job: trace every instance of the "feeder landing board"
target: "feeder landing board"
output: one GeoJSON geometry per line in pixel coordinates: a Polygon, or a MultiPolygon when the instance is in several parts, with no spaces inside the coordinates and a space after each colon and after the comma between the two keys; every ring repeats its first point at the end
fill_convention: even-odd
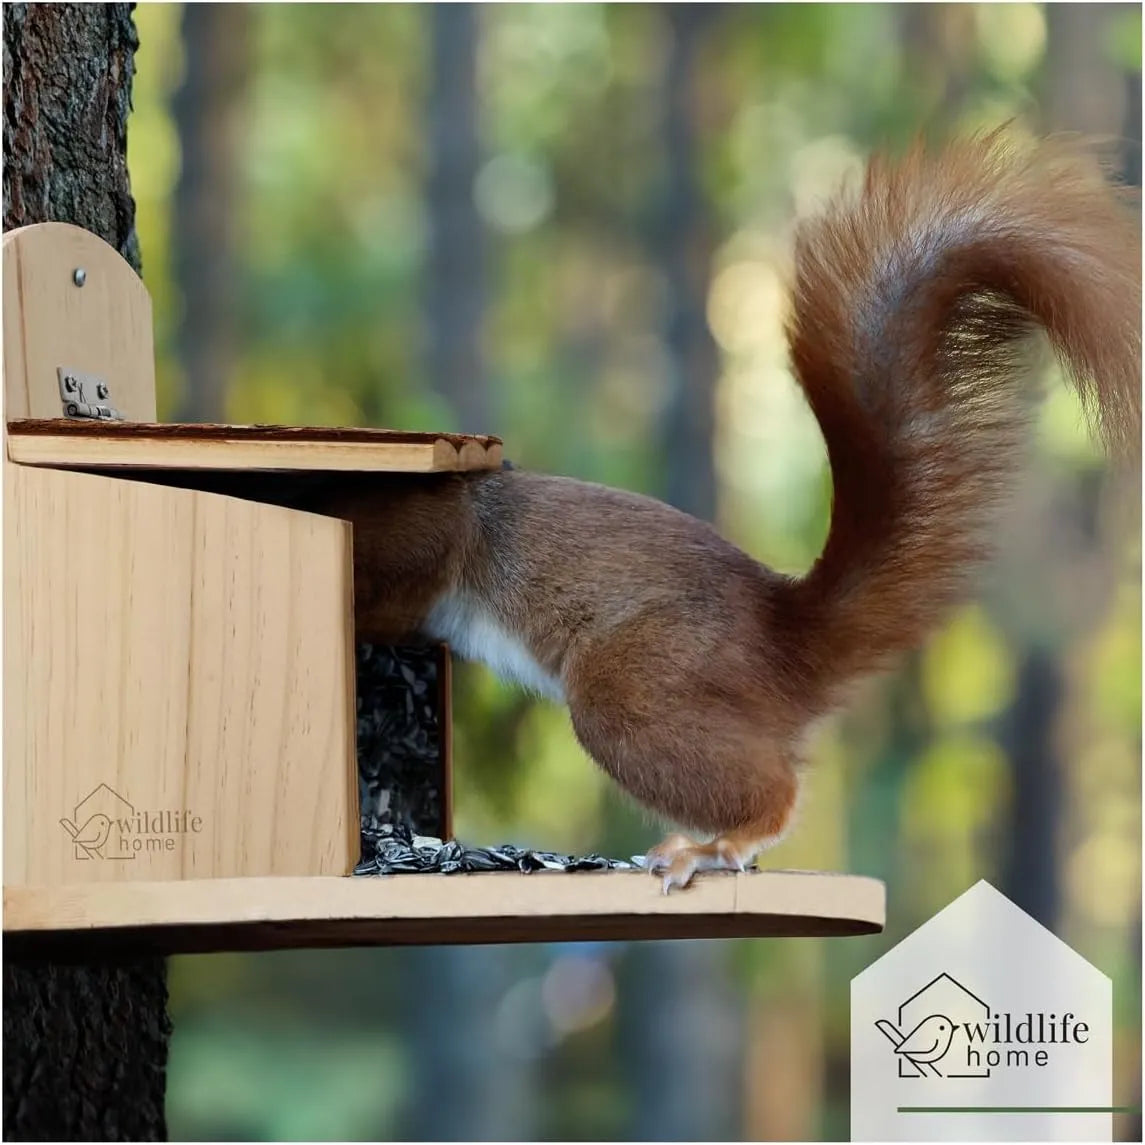
{"type": "MultiPolygon", "coordinates": [[[[141,281],[113,249],[78,227],[45,223],[4,235],[4,669],[4,928],[6,941],[62,950],[102,946],[163,952],[325,945],[871,933],[884,925],[883,884],[854,876],[776,871],[702,878],[686,892],[662,896],[656,880],[640,872],[349,876],[361,854],[351,524],[267,502],[291,499],[264,495],[317,472],[434,473],[499,468],[502,444],[496,438],[363,430],[156,423],[150,299],[141,281]]],[[[442,767],[449,787],[448,671],[442,670],[442,767]]]]}

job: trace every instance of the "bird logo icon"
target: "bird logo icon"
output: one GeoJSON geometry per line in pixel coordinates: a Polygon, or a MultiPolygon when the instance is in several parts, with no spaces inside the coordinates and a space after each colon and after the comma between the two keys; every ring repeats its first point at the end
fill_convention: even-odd
{"type": "Polygon", "coordinates": [[[876,1026],[893,1045],[895,1053],[917,1071],[917,1076],[944,1077],[936,1065],[949,1051],[955,1032],[955,1025],[951,1019],[941,1014],[933,1014],[923,1019],[905,1036],[890,1022],[884,1019],[876,1021],[876,1026]]]}
{"type": "Polygon", "coordinates": [[[101,850],[107,840],[112,824],[110,818],[105,814],[97,812],[93,814],[78,828],[71,819],[61,818],[60,823],[70,835],[75,846],[75,858],[80,859],[88,859],[102,857],[101,850]]]}
{"type": "Polygon", "coordinates": [[[71,815],[59,819],[71,845],[74,859],[84,861],[96,859],[105,860],[135,859],[134,850],[120,846],[125,826],[136,813],[134,806],[120,794],[105,783],[100,783],[74,807],[71,815]]]}

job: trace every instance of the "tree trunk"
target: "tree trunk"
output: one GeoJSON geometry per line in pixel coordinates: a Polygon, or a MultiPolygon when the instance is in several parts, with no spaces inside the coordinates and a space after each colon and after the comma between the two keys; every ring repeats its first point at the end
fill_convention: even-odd
{"type": "Polygon", "coordinates": [[[668,283],[664,328],[672,374],[672,389],[662,434],[668,464],[663,495],[670,504],[704,520],[714,520],[717,508],[716,483],[713,451],[715,388],[719,371],[718,354],[706,320],[706,297],[714,245],[711,223],[699,179],[696,140],[697,58],[703,32],[712,21],[712,11],[699,4],[675,4],[665,9],[672,36],[664,83],[663,133],[666,169],[660,226],[654,240],[654,253],[668,283]]]}
{"type": "MultiPolygon", "coordinates": [[[[697,107],[699,51],[713,11],[699,4],[676,4],[664,9],[671,40],[662,85],[663,189],[651,252],[667,283],[663,328],[670,361],[672,388],[661,429],[664,474],[660,492],[666,501],[699,518],[714,521],[718,507],[714,457],[714,398],[719,369],[718,355],[706,321],[706,299],[713,248],[712,222],[699,177],[697,107]]],[[[642,944],[627,957],[619,1011],[622,1058],[631,1075],[634,1100],[629,1135],[634,1140],[726,1140],[739,1135],[744,1019],[726,982],[728,947],[717,942],[659,942],[642,944]]]]}
{"type": "Polygon", "coordinates": [[[485,293],[484,233],[472,196],[480,159],[477,107],[476,50],[479,10],[472,4],[433,4],[425,11],[430,24],[432,73],[427,112],[428,173],[425,191],[429,223],[426,311],[427,360],[431,386],[449,405],[456,429],[472,433],[496,432],[490,424],[481,340],[485,293]]]}
{"type": "MultiPolygon", "coordinates": [[[[485,374],[482,335],[486,299],[483,225],[472,192],[480,163],[477,74],[480,9],[472,4],[433,4],[424,9],[429,31],[431,69],[426,111],[427,165],[425,192],[430,234],[425,301],[426,356],[430,385],[448,406],[455,427],[468,432],[495,432],[485,374]]],[[[408,1140],[499,1140],[531,1136],[533,1071],[529,1058],[495,1046],[498,1007],[531,958],[529,950],[503,946],[473,947],[411,948],[401,954],[410,1003],[404,1015],[413,1061],[411,1084],[401,1123],[401,1135],[408,1140]]]]}
{"type": "Polygon", "coordinates": [[[940,138],[951,130],[964,106],[971,87],[971,72],[975,49],[974,13],[970,5],[955,3],[904,3],[896,7],[904,67],[917,104],[910,114],[912,123],[921,107],[926,128],[940,138]]]}
{"type": "Polygon", "coordinates": [[[171,103],[181,149],[181,170],[174,197],[173,239],[175,276],[184,303],[177,342],[185,382],[177,420],[193,422],[225,421],[225,400],[234,358],[236,298],[236,278],[233,256],[238,184],[239,116],[247,71],[250,12],[243,4],[196,3],[184,5],[182,33],[186,59],[185,80],[171,103]]]}
{"type": "Polygon", "coordinates": [[[632,1114],[625,1136],[632,1141],[728,1141],[742,1138],[743,1055],[745,1015],[727,971],[728,943],[689,940],[641,943],[623,963],[619,994],[619,1053],[632,1095],[632,1114]]]}
{"type": "MultiPolygon", "coordinates": [[[[24,958],[8,949],[4,964],[3,1087],[4,1133],[8,1140],[163,1140],[166,1136],[164,1101],[169,1022],[166,1013],[166,968],[162,959],[59,964],[24,958]]],[[[137,271],[140,261],[126,161],[126,129],[137,40],[128,5],[8,5],[3,12],[4,117],[3,228],[57,220],[84,227],[112,244],[137,271]]]]}
{"type": "Polygon", "coordinates": [[[1045,82],[1043,95],[1044,125],[1047,130],[1077,132],[1107,140],[1116,138],[1124,120],[1127,89],[1124,81],[1108,58],[1108,39],[1113,21],[1126,11],[1127,6],[1119,3],[1060,3],[1045,6],[1047,32],[1044,71],[1045,82]]]}
{"type": "Polygon", "coordinates": [[[1001,740],[1010,762],[1013,786],[1011,823],[1006,835],[1012,840],[1001,887],[1015,903],[1049,929],[1055,930],[1059,920],[1062,878],[1059,835],[1063,815],[1061,770],[1064,765],[1055,744],[1054,727],[1062,702],[1063,686],[1061,667],[1053,655],[1034,646],[1020,660],[1015,699],[1005,718],[1001,740]]]}
{"type": "Polygon", "coordinates": [[[1142,74],[1139,68],[1125,74],[1125,124],[1122,134],[1124,152],[1121,167],[1121,177],[1127,185],[1140,189],[1142,185],[1142,74]]]}
{"type": "Polygon", "coordinates": [[[3,22],[4,116],[3,223],[5,230],[41,221],[65,221],[82,227],[110,242],[137,271],[140,259],[126,160],[126,129],[137,40],[128,5],[44,5],[6,4],[3,22]]]}
{"type": "MultiPolygon", "coordinates": [[[[1062,659],[1070,643],[1098,622],[1105,605],[1102,585],[1093,585],[1082,604],[1045,601],[1044,615],[1054,617],[1051,636],[1041,635],[1041,647],[1031,632],[1017,636],[1028,644],[1019,659],[1017,694],[1004,722],[1003,742],[1010,760],[1013,785],[1011,821],[1006,832],[1010,848],[1001,889],[1015,902],[1051,930],[1059,922],[1064,876],[1060,834],[1068,813],[1067,771],[1056,742],[1064,682],[1062,659]]],[[[1046,6],[1047,42],[1043,78],[1043,129],[1049,132],[1081,132],[1099,139],[1116,138],[1126,114],[1124,83],[1105,56],[1111,21],[1125,9],[1121,4],[1064,4],[1046,6]]],[[[1072,562],[1079,567],[1091,561],[1099,540],[1095,527],[1100,486],[1079,476],[1057,476],[1053,495],[1041,503],[1042,521],[1026,513],[1020,542],[1011,532],[1009,543],[1028,569],[1072,562]],[[1044,538],[1071,538],[1051,553],[1044,538]]],[[[1119,157],[1127,167],[1133,160],[1132,148],[1119,157]]]]}
{"type": "MultiPolygon", "coordinates": [[[[1142,73],[1139,67],[1125,74],[1125,123],[1122,133],[1124,151],[1121,166],[1121,176],[1126,184],[1140,191],[1142,184],[1142,73]]],[[[1115,1138],[1123,1140],[1134,1141],[1142,1139],[1142,1087],[1140,1027],[1138,1029],[1136,1069],[1129,1071],[1133,1086],[1127,1096],[1132,1111],[1115,1120],[1115,1138]],[[1117,1126],[1117,1120],[1123,1121],[1121,1126],[1117,1126]]],[[[1139,904],[1135,919],[1128,930],[1129,948],[1128,965],[1137,967],[1139,993],[1142,962],[1142,912],[1139,904]]],[[[1136,757],[1140,768],[1141,755],[1139,742],[1136,757]]],[[[1140,788],[1140,773],[1136,784],[1140,788]]]]}
{"type": "Polygon", "coordinates": [[[3,1116],[6,1141],[159,1141],[166,1140],[165,1104],[166,1065],[170,1025],[166,1012],[166,964],[158,958],[133,962],[88,961],[74,965],[25,960],[6,951],[4,963],[3,1022],[3,1116]]]}

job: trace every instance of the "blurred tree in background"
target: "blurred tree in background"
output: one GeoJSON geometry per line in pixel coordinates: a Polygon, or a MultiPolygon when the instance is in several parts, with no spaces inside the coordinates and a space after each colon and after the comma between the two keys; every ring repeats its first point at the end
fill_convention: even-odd
{"type": "MultiPolygon", "coordinates": [[[[1140,8],[1132,4],[981,5],[143,5],[129,159],[156,318],[161,416],[307,424],[360,424],[498,432],[515,463],[651,492],[713,521],[750,553],[787,572],[808,567],[824,538],[831,494],[821,437],[789,373],[782,336],[788,229],[878,148],[1014,119],[1028,129],[1090,132],[1128,181],[1140,183],[1140,8]]],[[[979,602],[960,611],[931,645],[867,691],[819,740],[800,830],[766,862],[868,873],[888,881],[888,933],[857,940],[287,953],[174,959],[170,1131],[183,1138],[845,1138],[848,1127],[848,979],[975,881],[987,877],[1114,979],[1117,1103],[1140,1103],[1140,536],[1132,493],[1110,480],[1067,389],[1053,385],[1036,445],[979,602]]],[[[636,854],[657,831],[602,778],[576,746],[564,710],[523,697],[472,667],[457,677],[457,830],[465,839],[636,854]]],[[[1140,1138],[1139,1123],[1122,1116],[1117,1135],[1140,1138]]]]}

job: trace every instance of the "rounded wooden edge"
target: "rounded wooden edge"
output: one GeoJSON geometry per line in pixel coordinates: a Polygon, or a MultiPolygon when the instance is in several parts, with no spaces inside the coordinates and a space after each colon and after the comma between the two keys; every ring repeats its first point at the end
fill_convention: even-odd
{"type": "Polygon", "coordinates": [[[53,937],[73,943],[84,936],[168,951],[420,943],[552,941],[611,938],[833,936],[877,933],[885,924],[885,888],[880,881],[864,877],[814,872],[768,871],[701,877],[686,891],[663,895],[656,880],[641,872],[566,872],[399,875],[386,877],[248,878],[90,884],[55,887],[5,886],[4,925],[6,939],[53,937]]]}
{"type": "Polygon", "coordinates": [[[502,444],[495,440],[484,442],[475,439],[465,440],[460,443],[440,436],[434,443],[433,452],[433,468],[438,471],[468,471],[500,468],[502,461],[502,444]]]}
{"type": "Polygon", "coordinates": [[[70,263],[78,254],[107,273],[116,275],[119,283],[126,284],[146,302],[147,312],[151,312],[151,298],[141,277],[123,257],[117,249],[94,233],[76,225],[62,222],[44,222],[11,229],[3,233],[1,249],[5,257],[19,246],[22,255],[40,257],[38,252],[46,251],[70,263]]]}

